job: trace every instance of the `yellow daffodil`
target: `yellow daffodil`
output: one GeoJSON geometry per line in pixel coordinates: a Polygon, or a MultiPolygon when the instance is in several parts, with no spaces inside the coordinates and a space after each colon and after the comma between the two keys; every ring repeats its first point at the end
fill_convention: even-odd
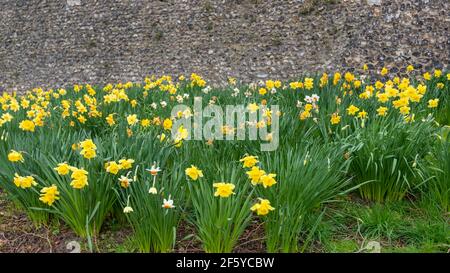
{"type": "Polygon", "coordinates": [[[115,121],[114,119],[114,115],[113,117],[114,114],[110,114],[105,118],[109,126],[112,126],[117,123],[115,121]]]}
{"type": "Polygon", "coordinates": [[[266,199],[261,199],[260,197],[259,201],[260,202],[255,204],[251,207],[251,211],[256,211],[257,213],[257,215],[262,215],[262,216],[266,215],[271,211],[275,210],[275,208],[270,205],[270,201],[266,199]]]}
{"type": "Polygon", "coordinates": [[[350,105],[347,109],[347,113],[350,115],[355,115],[360,109],[357,107],[353,105],[350,105]]]}
{"type": "Polygon", "coordinates": [[[136,114],[132,114],[134,115],[128,115],[127,117],[127,121],[128,125],[132,126],[133,125],[134,125],[139,121],[136,114]]]}
{"type": "Polygon", "coordinates": [[[261,177],[266,174],[265,171],[260,169],[259,167],[253,166],[251,170],[246,172],[253,185],[256,185],[261,182],[260,181],[261,177]]]}
{"type": "Polygon", "coordinates": [[[264,188],[270,187],[277,183],[274,177],[276,177],[276,174],[270,173],[269,174],[263,175],[262,175],[260,179],[261,183],[262,184],[264,188]]]}
{"type": "Polygon", "coordinates": [[[437,79],[438,78],[442,75],[442,71],[437,69],[435,70],[434,71],[434,75],[437,79]]]}
{"type": "Polygon", "coordinates": [[[248,155],[241,159],[240,158],[240,162],[243,162],[243,167],[247,168],[251,168],[252,167],[257,163],[259,162],[257,158],[259,157],[255,156],[248,155]]]}
{"type": "Polygon", "coordinates": [[[36,186],[37,184],[32,176],[24,176],[26,177],[20,176],[16,173],[15,172],[15,176],[13,180],[14,184],[18,187],[23,188],[21,189],[31,188],[32,186],[36,186]]]}
{"type": "Polygon", "coordinates": [[[168,118],[164,120],[163,123],[163,128],[166,130],[171,130],[173,123],[171,119],[168,118]]]}
{"type": "Polygon", "coordinates": [[[379,107],[377,110],[378,117],[379,116],[386,116],[388,108],[386,107],[379,107]]]}
{"type": "Polygon", "coordinates": [[[132,164],[136,161],[132,159],[121,159],[120,161],[119,159],[120,168],[126,170],[126,169],[130,169],[132,168],[132,164]]]}
{"type": "Polygon", "coordinates": [[[185,173],[191,179],[195,181],[196,180],[200,177],[203,177],[203,173],[202,170],[198,169],[196,166],[192,165],[190,166],[192,167],[186,168],[185,173]]]}
{"type": "Polygon", "coordinates": [[[146,127],[150,126],[151,122],[149,119],[145,119],[141,120],[141,125],[142,127],[146,127]]]}
{"type": "Polygon", "coordinates": [[[35,125],[33,121],[29,120],[24,120],[20,122],[19,127],[21,129],[24,131],[34,132],[35,130],[35,125]]]}
{"type": "Polygon", "coordinates": [[[56,170],[59,175],[67,175],[70,171],[70,166],[65,162],[63,163],[59,163],[57,167],[54,168],[54,170],[56,170]]]}
{"type": "Polygon", "coordinates": [[[331,124],[334,125],[339,124],[341,120],[341,117],[337,114],[339,113],[333,113],[330,120],[331,124]]]}
{"type": "Polygon", "coordinates": [[[122,169],[122,166],[118,164],[118,163],[114,161],[109,161],[111,162],[106,163],[106,171],[109,173],[111,173],[115,175],[116,174],[122,169]]]}
{"type": "Polygon", "coordinates": [[[428,102],[428,108],[434,108],[438,107],[439,99],[435,98],[437,99],[430,99],[428,102]]]}
{"type": "Polygon", "coordinates": [[[93,149],[84,149],[80,151],[80,156],[81,154],[84,158],[88,159],[91,159],[96,157],[96,151],[93,149]]]}
{"type": "Polygon", "coordinates": [[[39,200],[46,204],[50,206],[52,206],[55,201],[59,199],[59,192],[56,185],[53,185],[49,187],[45,187],[39,192],[41,192],[39,200]]]}
{"type": "Polygon", "coordinates": [[[314,80],[311,78],[305,78],[304,83],[304,88],[308,90],[311,90],[313,88],[314,84],[314,80]]]}
{"type": "Polygon", "coordinates": [[[406,106],[402,106],[401,108],[400,106],[400,110],[399,108],[401,114],[406,115],[408,115],[410,112],[410,107],[406,106]]]}
{"type": "Polygon", "coordinates": [[[215,183],[214,182],[213,187],[216,188],[216,193],[215,191],[214,196],[219,196],[223,198],[229,197],[230,195],[234,194],[233,190],[235,189],[235,185],[231,183],[230,183],[218,182],[220,183],[215,183]]]}
{"type": "Polygon", "coordinates": [[[8,155],[8,160],[11,162],[24,162],[24,159],[22,153],[18,152],[14,150],[11,150],[9,154],[8,155]]]}
{"type": "Polygon", "coordinates": [[[71,167],[72,174],[71,175],[72,180],[70,184],[73,188],[77,189],[81,189],[88,185],[88,176],[87,178],[88,173],[87,171],[83,169],[84,168],[79,169],[75,167],[71,167]]]}
{"type": "Polygon", "coordinates": [[[79,143],[79,146],[83,149],[88,150],[92,149],[95,150],[97,148],[93,141],[91,140],[93,139],[87,139],[79,143]]]}

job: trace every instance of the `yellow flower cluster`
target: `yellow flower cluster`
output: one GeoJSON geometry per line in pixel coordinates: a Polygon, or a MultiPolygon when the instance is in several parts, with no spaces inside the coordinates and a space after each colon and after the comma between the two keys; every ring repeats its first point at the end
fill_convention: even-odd
{"type": "MultiPolygon", "coordinates": [[[[264,188],[270,187],[277,183],[275,179],[276,174],[271,173],[267,173],[256,165],[259,161],[257,156],[247,155],[240,159],[240,162],[243,162],[243,168],[251,168],[251,170],[246,172],[253,186],[260,184],[262,184],[264,188]]],[[[252,211],[256,211],[258,215],[267,215],[271,211],[275,209],[270,205],[270,201],[266,199],[259,198],[259,203],[254,204],[251,208],[252,211]]]]}
{"type": "Polygon", "coordinates": [[[191,80],[191,86],[194,87],[196,86],[201,87],[205,87],[206,85],[206,81],[200,76],[194,73],[192,73],[190,78],[191,80]]]}
{"type": "MultiPolygon", "coordinates": [[[[213,183],[213,188],[217,188],[214,194],[214,196],[224,198],[226,198],[233,194],[234,194],[235,185],[231,183],[223,182],[216,182],[218,183],[213,183]]],[[[203,177],[203,171],[193,165],[190,165],[192,166],[185,169],[185,173],[191,180],[195,181],[202,177],[203,177]]]]}
{"type": "Polygon", "coordinates": [[[125,170],[133,168],[132,167],[132,165],[135,161],[132,159],[120,159],[118,163],[114,161],[107,162],[105,165],[105,168],[107,172],[115,175],[121,170],[125,170]]]}
{"type": "Polygon", "coordinates": [[[55,201],[59,199],[59,192],[56,185],[53,185],[49,187],[44,187],[41,191],[40,197],[39,200],[46,204],[47,204],[50,206],[52,206],[55,201]]]}
{"type": "Polygon", "coordinates": [[[262,216],[266,215],[271,211],[275,210],[275,208],[270,205],[270,201],[266,199],[259,198],[259,203],[254,204],[251,208],[251,211],[256,211],[257,213],[257,215],[262,215],[262,216]]]}
{"type": "Polygon", "coordinates": [[[87,178],[88,172],[82,168],[81,169],[74,167],[72,167],[70,168],[72,172],[71,177],[72,180],[70,184],[73,188],[77,189],[81,189],[88,185],[88,176],[87,178]]]}
{"type": "Polygon", "coordinates": [[[66,175],[72,172],[71,177],[72,180],[70,184],[74,189],[81,189],[88,185],[88,172],[82,168],[81,169],[76,167],[70,166],[67,162],[59,163],[54,169],[55,170],[56,170],[59,175],[66,175]]]}
{"type": "Polygon", "coordinates": [[[32,186],[36,186],[37,184],[32,176],[28,176],[22,177],[24,176],[20,176],[16,173],[13,181],[16,186],[22,188],[22,189],[31,188],[32,186]]]}
{"type": "Polygon", "coordinates": [[[89,159],[95,158],[96,154],[96,150],[97,148],[92,139],[87,139],[79,143],[79,147],[81,147],[80,156],[81,154],[84,158],[89,159]]]}

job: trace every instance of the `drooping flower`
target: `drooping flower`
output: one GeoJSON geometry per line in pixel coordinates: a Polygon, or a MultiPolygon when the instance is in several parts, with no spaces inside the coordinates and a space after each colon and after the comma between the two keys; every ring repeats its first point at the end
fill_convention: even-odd
{"type": "Polygon", "coordinates": [[[266,215],[271,211],[275,210],[275,208],[270,205],[270,201],[269,200],[260,198],[259,201],[260,202],[255,204],[251,207],[251,211],[256,211],[257,213],[257,215],[266,215]]]}
{"type": "Polygon", "coordinates": [[[107,122],[109,126],[112,126],[117,123],[115,121],[114,119],[114,115],[113,117],[114,114],[109,114],[105,119],[107,122]]]}
{"type": "Polygon", "coordinates": [[[215,183],[214,182],[213,187],[216,188],[216,193],[215,191],[214,196],[219,196],[223,198],[229,197],[232,194],[234,194],[233,189],[234,191],[235,185],[231,183],[218,182],[220,183],[215,183]]]}
{"type": "Polygon", "coordinates": [[[203,177],[203,173],[202,170],[198,169],[196,166],[192,165],[190,166],[192,167],[186,168],[185,173],[185,174],[193,180],[195,181],[196,180],[200,177],[203,177]]]}
{"type": "Polygon", "coordinates": [[[363,110],[362,112],[361,110],[358,114],[358,117],[362,119],[365,119],[367,116],[367,112],[363,110]]]}
{"type": "Polygon", "coordinates": [[[434,71],[434,75],[437,79],[438,78],[442,75],[442,71],[438,69],[435,69],[434,71]]]}
{"type": "Polygon", "coordinates": [[[126,206],[123,210],[124,213],[127,214],[133,212],[133,208],[130,206],[126,206]]]}
{"type": "Polygon", "coordinates": [[[151,187],[149,190],[149,194],[157,194],[157,190],[156,187],[151,187]]]}

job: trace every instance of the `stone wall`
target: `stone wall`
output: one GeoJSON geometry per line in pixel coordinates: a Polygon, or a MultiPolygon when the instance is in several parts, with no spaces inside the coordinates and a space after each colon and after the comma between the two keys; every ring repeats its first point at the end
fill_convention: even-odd
{"type": "Polygon", "coordinates": [[[24,90],[36,86],[61,86],[74,83],[100,83],[112,81],[141,80],[145,75],[168,73],[173,75],[195,72],[216,83],[221,82],[231,75],[247,81],[265,77],[285,79],[310,71],[359,68],[365,63],[378,68],[385,65],[395,71],[410,63],[421,69],[429,69],[433,67],[446,67],[450,61],[450,0],[215,0],[162,0],[0,0],[0,88],[24,90]]]}

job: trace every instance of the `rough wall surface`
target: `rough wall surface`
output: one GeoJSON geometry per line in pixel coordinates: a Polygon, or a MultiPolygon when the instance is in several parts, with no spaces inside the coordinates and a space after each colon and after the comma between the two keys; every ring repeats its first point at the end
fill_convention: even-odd
{"type": "Polygon", "coordinates": [[[169,0],[163,1],[123,0],[0,0],[0,89],[25,89],[38,86],[62,86],[74,83],[101,83],[113,81],[140,80],[146,75],[168,73],[173,75],[195,72],[216,83],[221,82],[231,75],[247,81],[266,77],[282,79],[292,78],[308,71],[329,71],[339,68],[360,68],[364,62],[378,68],[385,65],[394,71],[410,63],[421,69],[428,69],[432,67],[446,67],[450,61],[450,0],[215,0],[169,0]]]}

